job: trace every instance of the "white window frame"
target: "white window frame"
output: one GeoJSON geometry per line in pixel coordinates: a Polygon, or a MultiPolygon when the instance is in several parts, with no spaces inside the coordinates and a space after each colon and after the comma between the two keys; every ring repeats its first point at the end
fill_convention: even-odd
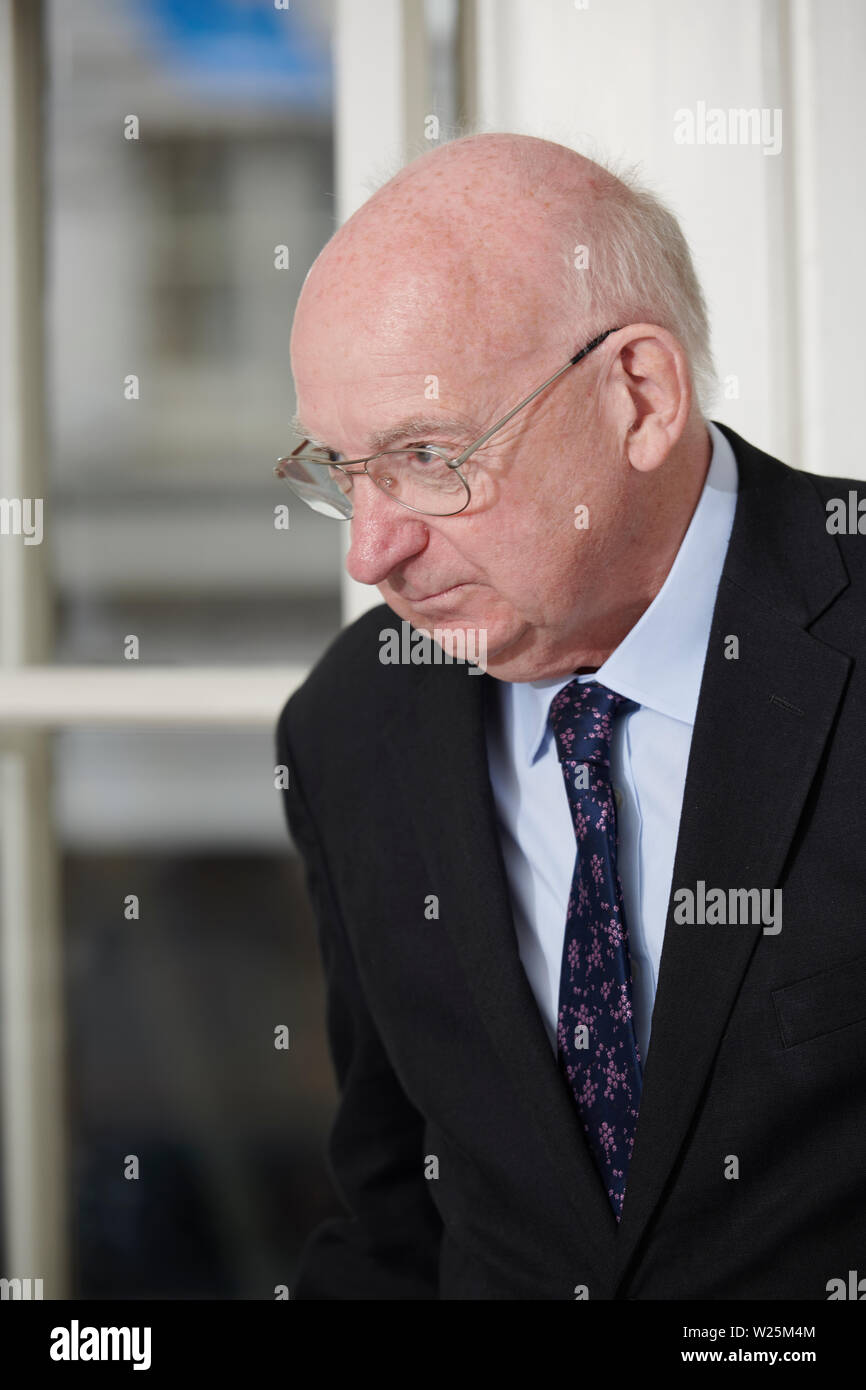
{"type": "MultiPolygon", "coordinates": [[[[302,667],[154,668],[140,670],[50,666],[50,577],[42,546],[24,546],[22,537],[0,536],[0,1049],[2,1056],[0,1131],[8,1278],[42,1278],[44,1298],[69,1298],[71,1285],[68,1154],[65,1084],[65,1036],[58,850],[52,823],[51,732],[72,726],[273,727],[283,702],[308,674],[302,667]]],[[[41,0],[0,0],[0,497],[43,497],[46,528],[51,528],[51,498],[46,496],[44,362],[41,326],[43,217],[41,192],[44,157],[42,122],[44,16],[41,0]]],[[[418,95],[424,84],[423,0],[337,0],[335,15],[337,193],[340,222],[365,199],[384,166],[403,158],[408,135],[417,144],[418,95]]],[[[344,579],[343,621],[349,621],[378,598],[377,592],[344,579]]]]}

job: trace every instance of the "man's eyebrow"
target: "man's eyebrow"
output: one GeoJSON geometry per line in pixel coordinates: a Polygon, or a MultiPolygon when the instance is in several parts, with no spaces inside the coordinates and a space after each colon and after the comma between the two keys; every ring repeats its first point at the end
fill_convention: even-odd
{"type": "Polygon", "coordinates": [[[466,422],[441,417],[419,416],[411,416],[389,428],[375,432],[368,438],[368,447],[371,453],[383,449],[402,440],[419,443],[428,442],[428,436],[447,435],[460,438],[468,433],[466,422]]]}
{"type": "MultiPolygon", "coordinates": [[[[374,432],[368,437],[366,453],[373,454],[400,441],[428,442],[427,436],[448,434],[453,440],[468,438],[473,429],[464,421],[417,415],[409,417],[386,429],[374,432]]],[[[292,419],[292,427],[297,434],[324,448],[325,442],[313,436],[301,422],[296,413],[292,419]]]]}
{"type": "Polygon", "coordinates": [[[292,417],[290,424],[294,433],[303,438],[307,439],[313,443],[320,444],[322,441],[316,440],[303,424],[296,412],[292,417]]]}

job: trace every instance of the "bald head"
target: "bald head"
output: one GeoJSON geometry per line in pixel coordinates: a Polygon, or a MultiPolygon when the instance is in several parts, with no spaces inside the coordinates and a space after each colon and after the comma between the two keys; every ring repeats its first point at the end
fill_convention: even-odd
{"type": "Polygon", "coordinates": [[[610,195],[617,180],[600,166],[561,145],[527,136],[491,134],[466,137],[435,149],[414,160],[372,196],[334,236],[312,267],[300,299],[295,327],[302,328],[307,314],[338,310],[345,324],[350,314],[366,340],[364,326],[375,315],[377,331],[396,347],[404,329],[426,321],[434,332],[442,320],[471,340],[473,355],[485,349],[502,350],[530,332],[535,340],[565,346],[583,327],[566,316],[565,286],[573,273],[567,238],[580,231],[581,210],[588,229],[593,202],[606,189],[610,195]]]}

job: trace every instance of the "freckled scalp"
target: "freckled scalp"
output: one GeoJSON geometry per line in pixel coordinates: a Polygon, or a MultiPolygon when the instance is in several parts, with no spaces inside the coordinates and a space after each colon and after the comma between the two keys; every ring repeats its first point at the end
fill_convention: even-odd
{"type": "Polygon", "coordinates": [[[564,147],[526,136],[486,135],[456,140],[425,154],[401,170],[355,213],[324,248],[305,284],[298,313],[326,313],[375,325],[375,335],[385,346],[397,346],[403,337],[427,330],[439,334],[442,323],[472,339],[476,352],[505,352],[527,333],[568,341],[575,333],[559,326],[563,259],[561,218],[567,202],[571,214],[581,190],[588,199],[610,176],[590,161],[564,147]]]}

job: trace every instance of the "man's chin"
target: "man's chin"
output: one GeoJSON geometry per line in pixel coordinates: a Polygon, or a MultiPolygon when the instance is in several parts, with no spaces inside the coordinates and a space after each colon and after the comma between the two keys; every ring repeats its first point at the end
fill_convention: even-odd
{"type": "Polygon", "coordinates": [[[510,682],[528,682],[546,679],[557,673],[552,672],[550,654],[546,653],[538,641],[536,629],[525,625],[505,631],[504,624],[498,633],[492,629],[488,632],[485,669],[492,678],[510,682]]]}
{"type": "MultiPolygon", "coordinates": [[[[456,621],[450,626],[459,632],[463,626],[467,649],[474,643],[476,652],[480,651],[484,656],[477,663],[484,671],[495,678],[508,681],[536,679],[534,666],[537,662],[531,628],[501,619],[487,623],[466,621],[465,626],[456,621]]],[[[440,630],[446,625],[439,623],[440,630]]]]}
{"type": "Polygon", "coordinates": [[[506,661],[525,630],[523,626],[503,617],[491,619],[473,612],[473,605],[469,601],[461,610],[456,604],[448,611],[432,611],[432,604],[423,612],[409,608],[404,609],[407,620],[414,629],[426,633],[453,661],[466,659],[488,671],[494,658],[499,659],[501,653],[506,661]]]}

